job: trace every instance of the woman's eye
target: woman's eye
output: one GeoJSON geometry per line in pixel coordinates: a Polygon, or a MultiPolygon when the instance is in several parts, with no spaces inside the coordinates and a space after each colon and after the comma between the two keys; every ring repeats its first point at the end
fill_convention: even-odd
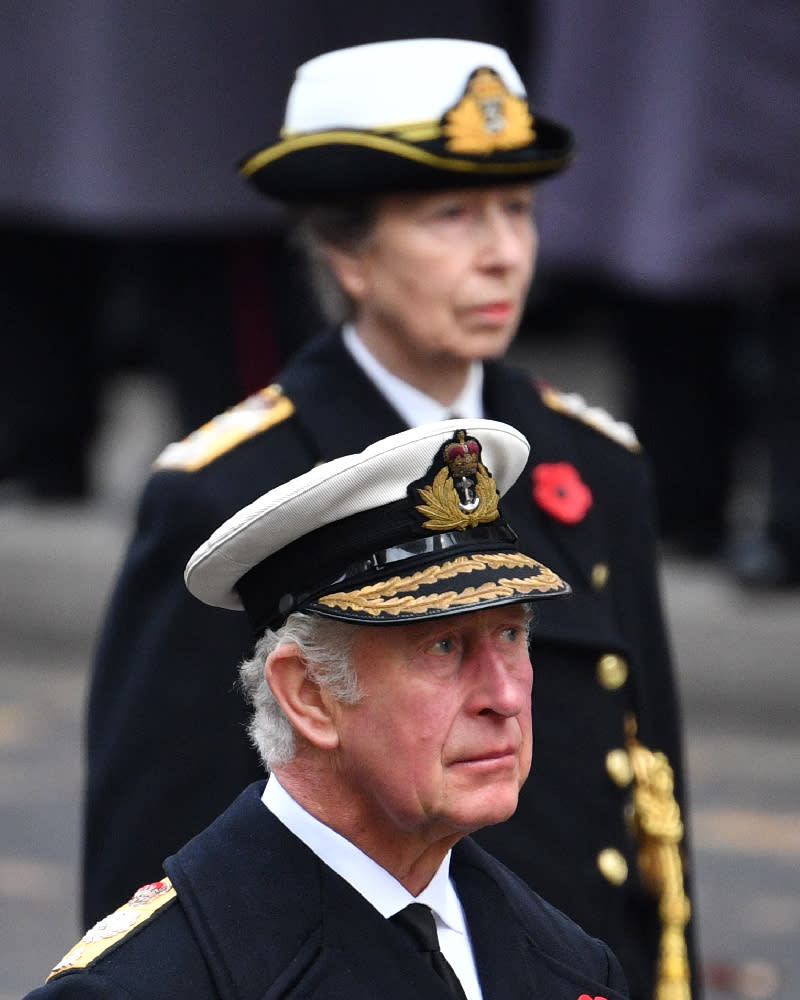
{"type": "Polygon", "coordinates": [[[464,213],[464,208],[458,204],[447,204],[439,207],[434,214],[437,218],[444,219],[459,219],[464,213]]]}
{"type": "Polygon", "coordinates": [[[509,202],[507,206],[507,210],[511,215],[524,216],[528,216],[532,214],[532,202],[526,199],[516,199],[509,202]]]}

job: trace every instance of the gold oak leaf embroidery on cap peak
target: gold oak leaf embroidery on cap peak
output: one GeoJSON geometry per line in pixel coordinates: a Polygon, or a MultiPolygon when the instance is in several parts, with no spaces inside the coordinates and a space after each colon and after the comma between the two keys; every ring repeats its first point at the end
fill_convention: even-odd
{"type": "Polygon", "coordinates": [[[325,606],[362,612],[374,616],[381,614],[397,615],[428,610],[443,610],[480,600],[489,600],[525,592],[547,593],[563,590],[563,583],[558,576],[538,562],[523,554],[501,553],[458,557],[443,564],[432,566],[406,577],[395,576],[352,592],[339,592],[321,597],[318,602],[325,606]],[[417,591],[420,587],[463,574],[497,567],[537,569],[535,575],[487,582],[477,587],[468,587],[462,590],[412,596],[411,591],[417,591]]]}

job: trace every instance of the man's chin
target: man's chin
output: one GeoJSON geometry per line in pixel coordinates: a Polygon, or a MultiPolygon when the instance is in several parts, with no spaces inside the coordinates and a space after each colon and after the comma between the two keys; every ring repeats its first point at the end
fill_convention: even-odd
{"type": "Polygon", "coordinates": [[[492,826],[503,822],[511,817],[516,810],[518,803],[518,794],[509,792],[503,794],[499,793],[480,803],[476,803],[473,808],[464,811],[461,827],[467,833],[475,832],[483,827],[492,826]]]}

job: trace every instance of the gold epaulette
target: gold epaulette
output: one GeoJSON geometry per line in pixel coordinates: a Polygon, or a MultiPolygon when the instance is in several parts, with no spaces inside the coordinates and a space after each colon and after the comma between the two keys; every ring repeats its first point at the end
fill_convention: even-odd
{"type": "Polygon", "coordinates": [[[155,461],[154,466],[155,470],[170,469],[180,469],[186,471],[195,471],[254,435],[289,418],[294,412],[294,405],[278,385],[271,385],[252,395],[225,412],[216,416],[182,440],[168,444],[155,461]]]}
{"type": "Polygon", "coordinates": [[[571,416],[588,425],[634,453],[640,451],[641,447],[634,430],[630,424],[617,420],[601,407],[590,406],[579,393],[564,393],[548,384],[539,382],[537,387],[544,404],[555,411],[571,416]]]}
{"type": "Polygon", "coordinates": [[[110,949],[143,927],[177,895],[170,880],[166,879],[141,887],[128,902],[90,928],[83,937],[52,970],[47,981],[69,970],[86,968],[110,949]]]}

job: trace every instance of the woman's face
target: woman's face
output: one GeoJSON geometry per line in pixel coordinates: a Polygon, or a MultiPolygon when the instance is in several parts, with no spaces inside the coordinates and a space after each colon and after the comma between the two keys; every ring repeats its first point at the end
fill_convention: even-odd
{"type": "Polygon", "coordinates": [[[391,369],[402,375],[404,365],[452,364],[458,367],[468,362],[503,356],[517,331],[533,271],[538,243],[533,214],[533,184],[518,184],[419,194],[391,194],[379,199],[373,231],[365,244],[355,251],[335,251],[330,262],[342,286],[355,303],[355,326],[369,349],[391,369]]]}

